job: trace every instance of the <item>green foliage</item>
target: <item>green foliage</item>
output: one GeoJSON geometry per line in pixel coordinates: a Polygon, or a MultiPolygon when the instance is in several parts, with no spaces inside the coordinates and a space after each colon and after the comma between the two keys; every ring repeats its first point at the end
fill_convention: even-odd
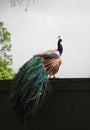
{"type": "Polygon", "coordinates": [[[12,79],[12,75],[10,75],[9,71],[5,70],[1,65],[0,67],[0,77],[1,81],[3,79],[12,79]]]}
{"type": "Polygon", "coordinates": [[[13,78],[14,74],[14,72],[12,68],[10,68],[10,66],[12,63],[12,55],[10,54],[12,45],[10,42],[11,42],[11,35],[7,30],[7,28],[5,28],[3,22],[0,22],[0,79],[9,79],[13,78]]]}

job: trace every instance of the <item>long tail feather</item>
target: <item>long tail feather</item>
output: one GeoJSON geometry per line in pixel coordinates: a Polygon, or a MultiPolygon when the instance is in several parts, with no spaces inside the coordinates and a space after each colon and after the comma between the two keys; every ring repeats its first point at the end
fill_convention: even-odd
{"type": "Polygon", "coordinates": [[[12,101],[12,104],[16,111],[18,115],[24,119],[25,120],[26,120],[33,116],[38,110],[41,106],[45,98],[46,92],[47,94],[49,90],[48,87],[49,89],[48,82],[48,76],[45,69],[44,68],[43,63],[42,65],[43,61],[43,58],[38,57],[34,57],[31,59],[23,65],[24,66],[20,69],[15,78],[15,83],[16,83],[13,89],[11,97],[12,101]]]}

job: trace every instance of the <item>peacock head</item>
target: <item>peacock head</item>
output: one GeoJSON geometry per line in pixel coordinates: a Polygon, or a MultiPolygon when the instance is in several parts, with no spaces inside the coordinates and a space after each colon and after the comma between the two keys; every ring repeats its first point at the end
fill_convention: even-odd
{"type": "Polygon", "coordinates": [[[61,43],[62,41],[60,34],[58,37],[58,42],[61,43]]]}

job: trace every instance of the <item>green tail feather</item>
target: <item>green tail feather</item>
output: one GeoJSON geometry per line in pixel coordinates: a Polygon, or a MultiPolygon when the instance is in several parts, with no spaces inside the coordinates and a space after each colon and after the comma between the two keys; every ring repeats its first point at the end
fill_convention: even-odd
{"type": "Polygon", "coordinates": [[[12,101],[12,104],[16,111],[18,115],[24,119],[25,120],[29,119],[31,117],[35,114],[42,104],[45,96],[47,91],[48,93],[50,88],[51,87],[47,84],[48,80],[47,82],[47,76],[48,76],[44,68],[42,63],[43,59],[43,58],[38,57],[34,57],[31,59],[22,66],[17,74],[15,78],[15,85],[13,89],[11,97],[12,101]]]}

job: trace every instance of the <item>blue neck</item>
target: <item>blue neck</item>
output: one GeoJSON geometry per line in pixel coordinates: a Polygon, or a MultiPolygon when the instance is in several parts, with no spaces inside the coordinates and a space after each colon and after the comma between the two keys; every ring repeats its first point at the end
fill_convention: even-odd
{"type": "Polygon", "coordinates": [[[61,43],[62,41],[62,39],[59,39],[58,42],[58,50],[60,54],[61,55],[62,55],[63,49],[63,47],[61,43]]]}

